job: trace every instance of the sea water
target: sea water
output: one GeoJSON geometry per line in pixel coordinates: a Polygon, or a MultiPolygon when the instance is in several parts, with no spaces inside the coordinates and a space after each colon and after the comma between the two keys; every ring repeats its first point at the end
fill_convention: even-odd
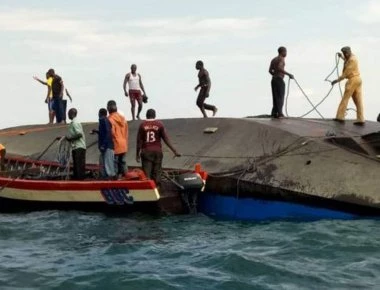
{"type": "Polygon", "coordinates": [[[112,216],[71,211],[44,211],[36,213],[0,214],[0,289],[380,289],[380,220],[322,220],[310,222],[294,222],[288,221],[256,222],[218,221],[201,214],[163,217],[155,217],[142,215],[112,216]]]}

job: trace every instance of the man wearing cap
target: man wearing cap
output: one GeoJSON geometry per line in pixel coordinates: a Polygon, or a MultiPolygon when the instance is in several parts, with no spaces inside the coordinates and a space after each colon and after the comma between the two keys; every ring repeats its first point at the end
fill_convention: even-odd
{"type": "Polygon", "coordinates": [[[357,121],[353,123],[356,125],[361,126],[365,124],[364,114],[363,113],[362,90],[362,79],[361,79],[358,65],[358,61],[355,55],[352,54],[350,47],[346,46],[341,49],[342,54],[340,53],[337,55],[344,60],[344,65],[342,75],[337,79],[330,84],[334,85],[344,79],[348,79],[345,85],[345,91],[337,111],[336,117],[334,120],[338,122],[344,122],[345,114],[350,97],[352,97],[354,103],[355,103],[357,114],[357,121]]]}

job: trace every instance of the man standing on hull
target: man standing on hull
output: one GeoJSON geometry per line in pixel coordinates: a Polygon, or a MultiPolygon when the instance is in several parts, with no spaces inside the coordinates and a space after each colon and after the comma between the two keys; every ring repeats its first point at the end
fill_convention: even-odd
{"type": "Polygon", "coordinates": [[[208,98],[211,87],[211,82],[208,71],[204,68],[204,63],[200,60],[196,62],[196,69],[199,70],[198,76],[199,80],[199,84],[193,89],[196,91],[200,88],[200,90],[196,103],[197,105],[200,109],[202,113],[204,118],[207,118],[206,110],[208,110],[213,111],[213,115],[214,117],[218,109],[213,105],[212,105],[204,103],[206,98],[208,98]]]}
{"type": "Polygon", "coordinates": [[[136,100],[138,104],[137,117],[136,115],[137,119],[140,119],[140,114],[142,110],[142,107],[143,99],[141,91],[144,93],[145,97],[146,97],[144,86],[141,79],[141,75],[137,73],[136,72],[137,68],[136,64],[132,64],[131,67],[131,72],[126,74],[123,85],[125,96],[130,98],[131,107],[132,119],[135,120],[135,110],[136,100]],[[129,87],[129,91],[127,91],[127,83],[129,87]]]}
{"type": "Polygon", "coordinates": [[[54,69],[49,69],[47,73],[49,77],[52,77],[52,82],[51,86],[52,92],[52,107],[54,111],[56,119],[56,123],[63,123],[65,119],[65,116],[63,116],[63,109],[62,100],[64,92],[64,86],[63,81],[61,77],[55,73],[54,69]]]}
{"type": "Polygon", "coordinates": [[[176,157],[182,156],[176,150],[171,143],[164,127],[161,121],[155,119],[156,117],[156,113],[154,109],[149,109],[146,114],[147,119],[140,124],[137,136],[136,157],[136,161],[139,162],[141,158],[142,166],[143,170],[147,177],[154,180],[157,186],[160,186],[161,173],[163,156],[162,149],[161,138],[165,143],[171,150],[176,157]]]}
{"type": "Polygon", "coordinates": [[[288,75],[291,80],[295,77],[293,75],[285,71],[285,58],[287,55],[287,51],[285,47],[278,47],[278,56],[272,59],[271,64],[270,62],[269,72],[272,76],[271,84],[273,104],[271,115],[272,118],[284,118],[283,111],[282,112],[284,102],[285,90],[285,83],[283,79],[285,75],[288,75]]]}
{"type": "Polygon", "coordinates": [[[344,60],[343,74],[337,79],[330,84],[334,85],[344,79],[348,79],[345,86],[345,91],[342,99],[339,105],[336,116],[335,121],[340,122],[344,122],[345,115],[349,99],[352,98],[356,106],[357,112],[357,121],[353,124],[361,126],[365,124],[365,121],[363,112],[362,89],[362,79],[361,79],[358,65],[358,61],[355,55],[352,54],[350,47],[346,46],[341,49],[343,55],[340,53],[337,54],[344,60]]]}
{"type": "Polygon", "coordinates": [[[42,84],[47,86],[47,95],[45,99],[45,103],[48,105],[49,119],[49,123],[47,124],[53,124],[54,122],[55,113],[53,108],[52,91],[52,87],[53,77],[49,75],[48,71],[46,74],[46,82],[42,80],[35,76],[32,78],[34,79],[42,84]]]}

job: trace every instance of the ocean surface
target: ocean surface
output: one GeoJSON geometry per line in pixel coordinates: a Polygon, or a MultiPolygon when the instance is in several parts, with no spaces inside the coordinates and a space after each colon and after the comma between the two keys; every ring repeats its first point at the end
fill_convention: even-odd
{"type": "Polygon", "coordinates": [[[0,289],[380,289],[380,220],[355,220],[351,221],[327,220],[308,222],[293,222],[287,221],[259,222],[217,221],[201,214],[190,216],[155,217],[143,215],[133,215],[125,217],[116,217],[78,212],[47,211],[19,214],[0,214],[0,289]]]}

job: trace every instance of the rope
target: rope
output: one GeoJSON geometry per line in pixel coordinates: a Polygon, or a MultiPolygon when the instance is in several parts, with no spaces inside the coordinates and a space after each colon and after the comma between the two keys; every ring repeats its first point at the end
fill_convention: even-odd
{"type": "Polygon", "coordinates": [[[59,141],[58,146],[57,155],[56,157],[59,164],[65,167],[69,164],[71,153],[71,145],[69,141],[67,141],[65,137],[62,137],[59,141]]]}
{"type": "MultiPolygon", "coordinates": [[[[319,115],[322,119],[324,119],[323,115],[318,111],[316,106],[314,106],[314,105],[309,98],[302,88],[299,84],[297,80],[294,77],[294,80],[300,90],[305,97],[312,107],[313,108],[312,112],[313,111],[315,110],[319,115]]],[[[327,95],[328,96],[332,90],[332,87],[327,95]]]]}
{"type": "MultiPolygon", "coordinates": [[[[299,89],[310,104],[312,107],[312,109],[297,118],[303,118],[305,117],[314,111],[316,111],[322,119],[325,119],[321,113],[317,110],[317,107],[321,105],[328,97],[331,93],[333,89],[333,85],[323,99],[315,105],[313,104],[296,79],[294,77],[294,80],[299,89]]],[[[338,71],[340,58],[336,53],[335,58],[335,65],[332,71],[328,74],[324,80],[330,83],[333,82],[329,80],[329,79],[334,72],[336,72],[338,78],[339,76],[339,69],[338,71]]],[[[289,77],[288,81],[287,92],[285,100],[285,110],[286,116],[289,116],[288,111],[288,99],[290,92],[290,81],[291,79],[289,77]]],[[[338,86],[340,93],[342,99],[343,97],[343,93],[340,82],[338,86]]],[[[347,111],[351,110],[356,112],[357,111],[353,108],[348,108],[346,109],[346,113],[347,115],[347,111]]]]}
{"type": "MultiPolygon", "coordinates": [[[[303,118],[310,114],[310,113],[314,111],[314,108],[317,108],[320,105],[328,98],[333,89],[333,87],[332,85],[330,89],[324,98],[318,103],[317,104],[316,106],[313,106],[313,109],[310,110],[304,114],[300,116],[299,117],[299,118],[303,118]]],[[[323,117],[322,115],[322,119],[324,119],[323,117]]],[[[298,83],[297,84],[298,86],[298,83]]]]}
{"type": "Polygon", "coordinates": [[[57,153],[57,157],[58,162],[61,166],[65,168],[64,172],[66,172],[66,177],[68,180],[70,170],[70,166],[71,148],[71,143],[64,137],[62,137],[59,141],[57,153]]]}
{"type": "MultiPolygon", "coordinates": [[[[332,85],[326,96],[316,105],[313,104],[296,79],[294,77],[294,80],[299,89],[310,104],[312,107],[312,109],[304,114],[298,117],[299,118],[303,118],[309,114],[314,111],[316,111],[322,119],[325,119],[321,113],[317,110],[317,107],[324,102],[324,101],[330,94],[333,88],[333,86],[332,85]]],[[[289,77],[288,81],[286,98],[285,99],[285,113],[287,117],[289,116],[288,111],[288,100],[290,92],[290,81],[291,79],[289,77]]]]}

